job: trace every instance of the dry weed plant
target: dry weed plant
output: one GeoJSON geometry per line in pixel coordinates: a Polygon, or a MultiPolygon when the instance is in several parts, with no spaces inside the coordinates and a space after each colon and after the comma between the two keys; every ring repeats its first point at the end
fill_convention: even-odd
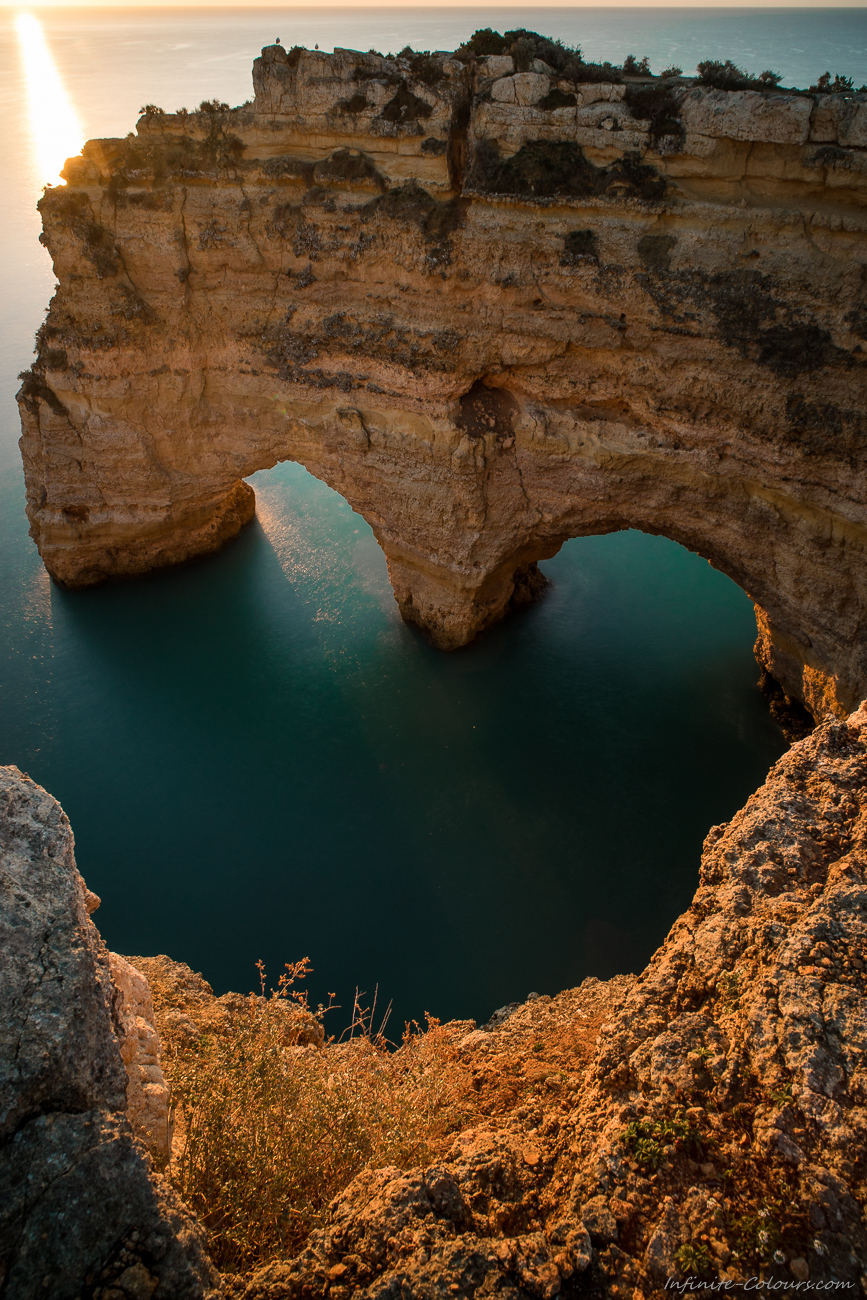
{"type": "Polygon", "coordinates": [[[426,1029],[407,1025],[400,1047],[393,1049],[357,997],[347,1040],[323,1042],[322,1022],[331,1006],[310,1010],[306,992],[294,987],[310,970],[307,960],[288,966],[276,989],[267,994],[261,965],[262,995],[238,1000],[221,1031],[166,1042],[164,1063],[172,1088],[176,1138],[169,1175],[180,1195],[198,1216],[207,1231],[212,1258],[222,1272],[244,1272],[269,1260],[297,1255],[309,1233],[322,1222],[329,1202],[365,1167],[406,1166],[428,1163],[449,1135],[464,1126],[472,1115],[470,1079],[459,1063],[455,1043],[437,1021],[429,1017],[426,1029]]]}

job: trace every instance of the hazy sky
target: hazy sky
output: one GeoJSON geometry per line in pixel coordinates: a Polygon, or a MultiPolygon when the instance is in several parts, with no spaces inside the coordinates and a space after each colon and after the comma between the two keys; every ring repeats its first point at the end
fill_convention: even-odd
{"type": "MultiPolygon", "coordinates": [[[[416,6],[406,0],[344,0],[344,4],[303,5],[295,6],[283,4],[278,0],[258,0],[252,5],[243,5],[234,0],[188,0],[184,5],[168,6],[158,0],[130,0],[129,4],[121,0],[93,0],[85,7],[168,9],[175,11],[189,7],[206,8],[224,7],[251,10],[274,7],[288,13],[293,8],[382,8],[387,7],[410,8],[473,8],[486,7],[502,11],[509,8],[508,4],[497,4],[495,0],[475,0],[469,5],[466,0],[442,0],[436,5],[416,6]]],[[[763,9],[810,8],[814,9],[855,8],[867,9],[862,0],[834,0],[834,4],[813,0],[766,0],[758,6],[753,0],[729,0],[728,4],[711,3],[707,0],[666,0],[665,4],[657,0],[607,0],[607,4],[563,5],[569,8],[612,8],[616,7],[669,8],[746,8],[763,9]]],[[[49,8],[85,8],[76,0],[53,0],[49,3],[39,0],[24,4],[0,0],[0,8],[20,12],[49,8]]]]}

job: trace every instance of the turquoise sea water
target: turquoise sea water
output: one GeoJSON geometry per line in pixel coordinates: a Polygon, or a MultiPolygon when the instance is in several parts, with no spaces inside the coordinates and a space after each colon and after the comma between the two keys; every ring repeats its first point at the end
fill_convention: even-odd
{"type": "MultiPolygon", "coordinates": [[[[631,533],[572,541],[544,568],[555,584],[546,599],[455,655],[440,655],[400,622],[371,530],[336,495],[292,464],[255,476],[259,518],[235,543],[205,562],[138,581],[72,594],[53,589],[26,534],[13,391],[54,283],[33,210],[40,180],[15,39],[5,27],[0,48],[7,214],[3,227],[0,419],[0,762],[16,763],[60,798],[74,825],[80,869],[104,901],[97,920],[110,947],[130,953],[167,952],[204,971],[218,989],[251,987],[259,956],[276,976],[283,961],[311,956],[317,996],[333,989],[345,1006],[358,986],[396,1004],[393,1025],[424,1014],[483,1017],[507,1000],[642,966],[695,889],[701,841],[710,825],[732,816],[785,746],[756,688],[753,611],[745,595],[699,558],[664,540],[631,533]]],[[[622,58],[629,50],[688,66],[687,48],[777,70],[804,83],[827,66],[865,80],[863,11],[659,11],[590,11],[415,11],[359,12],[39,13],[48,46],[87,136],[127,132],[142,102],[192,105],[205,96],[239,102],[248,97],[250,59],[274,37],[324,46],[448,48],[479,25],[528,25],[582,43],[591,57],[622,58]]]]}

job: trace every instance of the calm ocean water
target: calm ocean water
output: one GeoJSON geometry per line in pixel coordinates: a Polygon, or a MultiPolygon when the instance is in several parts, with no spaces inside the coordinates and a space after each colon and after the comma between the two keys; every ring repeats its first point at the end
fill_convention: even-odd
{"type": "Polygon", "coordinates": [[[11,12],[0,19],[0,93],[5,194],[0,352],[0,762],[17,764],[59,797],[74,823],[80,869],[104,901],[97,918],[109,946],[125,953],[167,952],[204,971],[218,989],[251,987],[259,956],[276,976],[284,961],[310,955],[317,995],[333,989],[345,1006],[357,985],[395,1003],[395,1023],[424,1014],[483,1017],[507,1000],[642,966],[695,889],[701,841],[709,826],[732,815],[785,747],[756,688],[752,607],[735,585],[675,544],[634,533],[572,541],[544,568],[556,584],[546,600],[452,657],[436,653],[400,622],[373,534],[337,495],[292,464],[255,476],[259,517],[237,542],[204,563],[143,580],[74,594],[53,590],[26,535],[14,390],[54,283],[33,205],[62,132],[79,124],[83,137],[127,133],[144,101],[173,108],[215,96],[236,104],[249,97],[251,59],[269,41],[366,48],[451,48],[478,26],[527,26],[580,43],[593,59],[648,53],[653,67],[723,56],[806,85],[827,67],[867,81],[865,10],[579,10],[520,8],[452,10],[34,11],[42,30],[24,31],[30,74],[61,97],[50,113],[29,95],[11,12]]]}

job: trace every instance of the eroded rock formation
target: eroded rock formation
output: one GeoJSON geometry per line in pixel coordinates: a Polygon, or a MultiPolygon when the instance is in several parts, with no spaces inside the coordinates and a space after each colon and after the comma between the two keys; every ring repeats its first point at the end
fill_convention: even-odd
{"type": "Polygon", "coordinates": [[[760,661],[814,715],[849,712],[866,691],[864,454],[865,419],[867,96],[709,91],[680,81],[571,84],[542,63],[517,73],[510,57],[397,59],[338,50],[333,55],[269,46],[254,65],[255,101],[238,109],[143,116],[133,137],[89,142],[39,204],[60,285],[20,395],[29,519],[43,558],[55,580],[72,587],[180,561],[217,547],[253,513],[248,474],[292,458],[337,489],[368,520],[385,552],[401,613],[446,648],[463,645],[533,587],[535,565],[573,536],[633,527],[668,536],[705,556],[758,602],[760,661]]]}
{"type": "MultiPolygon", "coordinates": [[[[203,1249],[203,1233],[166,1181],[155,1172],[138,1137],[161,1138],[141,1128],[145,1114],[134,1038],[146,1033],[144,1018],[129,1016],[129,998],[112,982],[109,955],[87,912],[89,894],[75,866],[71,828],[57,801],[14,767],[0,767],[0,1293],[8,1300],[69,1300],[96,1292],[137,1300],[195,1300],[212,1294],[219,1281],[203,1249]],[[124,1055],[134,1068],[131,1079],[124,1068],[124,1055]],[[129,1095],[134,1128],[126,1116],[129,1095]]],[[[160,1068],[151,1060],[151,1087],[160,1068]]],[[[150,1093],[150,1116],[157,1109],[150,1093]]]]}

